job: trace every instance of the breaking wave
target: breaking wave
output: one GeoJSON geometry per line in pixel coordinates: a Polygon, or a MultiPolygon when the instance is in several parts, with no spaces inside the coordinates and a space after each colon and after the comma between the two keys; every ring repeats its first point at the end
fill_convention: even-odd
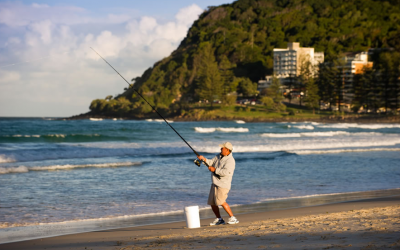
{"type": "Polygon", "coordinates": [[[27,134],[27,135],[16,134],[14,135],[4,135],[0,136],[0,142],[12,143],[17,142],[81,142],[104,141],[123,140],[128,140],[128,137],[118,136],[110,136],[98,134],[49,134],[43,135],[35,134],[31,135],[27,134]]]}
{"type": "Polygon", "coordinates": [[[362,136],[366,136],[370,135],[372,136],[376,136],[383,135],[380,133],[373,132],[369,133],[365,133],[361,132],[357,133],[352,133],[344,131],[330,131],[326,132],[313,132],[293,133],[265,133],[261,134],[262,137],[281,138],[286,138],[307,137],[326,137],[341,136],[345,135],[362,136]]]}
{"type": "Polygon", "coordinates": [[[292,125],[288,125],[288,128],[294,127],[293,128],[303,129],[314,130],[314,126],[308,125],[298,125],[296,126],[292,125]]]}
{"type": "Polygon", "coordinates": [[[135,166],[139,166],[143,164],[142,162],[121,162],[117,163],[110,163],[94,164],[72,165],[69,164],[65,165],[58,165],[44,166],[28,167],[24,166],[12,167],[0,167],[0,174],[19,173],[25,173],[31,171],[46,171],[63,170],[67,170],[79,168],[103,168],[122,167],[135,166]]]}
{"type": "Polygon", "coordinates": [[[316,154],[333,154],[337,153],[356,152],[361,152],[380,151],[400,151],[400,148],[365,148],[361,149],[344,149],[324,150],[299,150],[289,151],[290,153],[294,153],[299,155],[316,154]]]}
{"type": "Polygon", "coordinates": [[[363,124],[345,123],[338,123],[336,124],[332,124],[318,125],[318,127],[323,128],[334,128],[345,129],[352,128],[371,129],[375,129],[394,128],[400,128],[400,124],[363,124]]]}
{"type": "MultiPolygon", "coordinates": [[[[164,122],[164,120],[162,119],[146,119],[147,122],[164,122]]],[[[173,123],[173,121],[171,120],[165,120],[169,123],[173,123]]]]}
{"type": "Polygon", "coordinates": [[[3,155],[0,155],[0,163],[9,163],[17,161],[12,157],[7,156],[3,155]]]}
{"type": "Polygon", "coordinates": [[[212,128],[194,127],[195,131],[199,133],[212,133],[217,131],[221,132],[232,133],[232,132],[239,133],[244,133],[249,132],[249,129],[247,128],[224,128],[220,127],[216,128],[212,128]]]}

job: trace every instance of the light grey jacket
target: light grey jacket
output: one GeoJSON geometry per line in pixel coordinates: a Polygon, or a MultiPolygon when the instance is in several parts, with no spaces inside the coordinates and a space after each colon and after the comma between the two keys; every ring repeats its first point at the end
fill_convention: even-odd
{"type": "Polygon", "coordinates": [[[216,174],[220,176],[219,180],[212,172],[211,175],[213,184],[214,184],[219,187],[224,188],[230,189],[231,187],[232,177],[234,173],[235,167],[235,160],[231,152],[228,156],[224,156],[223,158],[221,154],[216,155],[215,157],[210,160],[206,159],[207,164],[216,168],[215,173],[216,174]]]}

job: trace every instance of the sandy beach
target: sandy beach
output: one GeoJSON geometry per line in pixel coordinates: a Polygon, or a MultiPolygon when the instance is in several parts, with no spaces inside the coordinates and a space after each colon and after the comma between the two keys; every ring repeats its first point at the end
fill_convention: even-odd
{"type": "Polygon", "coordinates": [[[1,244],[0,249],[400,249],[400,196],[363,200],[318,206],[248,214],[236,215],[240,221],[238,225],[207,226],[212,219],[201,219],[201,228],[195,229],[186,229],[186,222],[181,222],[146,226],[103,231],[61,236],[6,244],[1,244]]]}

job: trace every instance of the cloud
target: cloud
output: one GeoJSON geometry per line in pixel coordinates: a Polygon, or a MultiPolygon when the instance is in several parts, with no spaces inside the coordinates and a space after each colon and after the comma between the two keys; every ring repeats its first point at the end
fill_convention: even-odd
{"type": "Polygon", "coordinates": [[[20,80],[20,74],[18,72],[10,71],[0,71],[1,78],[0,79],[0,84],[6,85],[7,84],[11,84],[9,83],[15,82],[20,80]]]}
{"type": "MultiPolygon", "coordinates": [[[[145,16],[145,17],[142,18],[139,24],[139,29],[143,34],[147,34],[154,31],[154,30],[157,26],[158,25],[156,19],[154,18],[145,16]]],[[[136,26],[136,23],[135,24],[136,26]]]]}
{"type": "Polygon", "coordinates": [[[182,10],[179,10],[175,17],[176,17],[176,20],[181,24],[185,26],[190,26],[198,17],[203,11],[200,7],[195,4],[193,4],[189,6],[181,9],[182,10]]]}
{"type": "Polygon", "coordinates": [[[126,86],[124,81],[89,48],[92,47],[110,62],[127,80],[140,75],[157,61],[167,56],[178,47],[179,43],[186,35],[188,28],[203,10],[195,4],[183,8],[177,12],[174,20],[163,21],[151,16],[145,16],[137,18],[124,14],[112,13],[107,13],[102,17],[91,16],[87,10],[73,6],[51,6],[43,4],[25,5],[21,3],[4,2],[0,4],[0,23],[4,32],[0,36],[0,48],[2,52],[0,56],[0,116],[68,116],[88,111],[91,100],[121,93],[126,86]]]}
{"type": "Polygon", "coordinates": [[[52,39],[52,27],[53,25],[51,21],[49,20],[42,20],[44,21],[35,22],[30,25],[30,27],[32,30],[40,35],[40,39],[41,39],[43,43],[47,45],[47,44],[51,43],[52,39]]]}

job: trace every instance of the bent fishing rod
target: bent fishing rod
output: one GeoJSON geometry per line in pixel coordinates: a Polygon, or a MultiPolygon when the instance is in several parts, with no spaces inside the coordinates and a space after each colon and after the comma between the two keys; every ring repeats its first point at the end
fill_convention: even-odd
{"type": "MultiPolygon", "coordinates": [[[[168,122],[155,108],[155,107],[150,104],[137,90],[133,88],[134,91],[151,107],[165,122],[189,147],[196,155],[196,156],[200,156],[191,146],[168,122]]],[[[95,50],[91,47],[90,47],[94,52],[110,66],[130,87],[131,85],[115,68],[106,60],[95,50]]],[[[205,166],[209,167],[209,166],[206,161],[200,161],[196,159],[194,162],[199,168],[202,162],[206,165],[205,166]]],[[[219,176],[218,175],[214,173],[215,176],[219,178],[219,176]]]]}

